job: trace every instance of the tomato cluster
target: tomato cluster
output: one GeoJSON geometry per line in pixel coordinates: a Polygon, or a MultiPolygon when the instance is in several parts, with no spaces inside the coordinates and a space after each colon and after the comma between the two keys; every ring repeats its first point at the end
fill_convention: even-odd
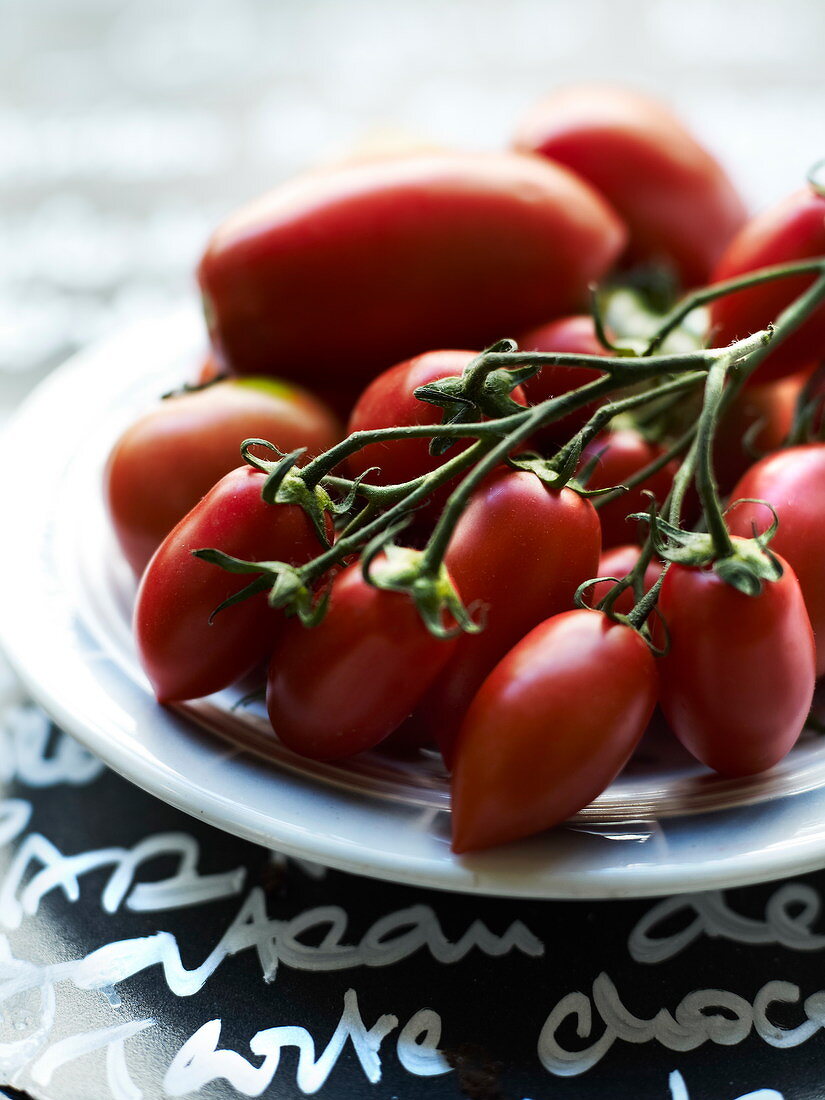
{"type": "Polygon", "coordinates": [[[213,349],[198,381],[145,413],[120,438],[106,467],[106,500],[121,549],[140,580],[134,618],[138,653],[159,701],[169,703],[208,695],[266,670],[266,704],[275,734],[289,749],[316,760],[338,760],[381,745],[394,752],[439,751],[452,775],[454,851],[466,852],[525,837],[560,823],[598,796],[628,762],[658,703],[675,735],[696,758],[725,776],[744,777],[773,766],[792,748],[806,721],[816,677],[825,673],[825,453],[814,373],[825,343],[825,196],[813,185],[751,220],[722,168],[664,106],[622,88],[568,87],[535,106],[518,127],[511,151],[494,154],[417,153],[369,158],[306,174],[236,213],[214,233],[198,269],[213,349]],[[587,312],[591,283],[608,280],[623,288],[587,312]]]}

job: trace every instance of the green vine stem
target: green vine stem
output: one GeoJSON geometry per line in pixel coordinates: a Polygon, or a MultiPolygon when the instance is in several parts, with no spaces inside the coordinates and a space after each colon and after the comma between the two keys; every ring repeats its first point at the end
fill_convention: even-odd
{"type": "MultiPolygon", "coordinates": [[[[408,438],[431,438],[448,437],[456,439],[504,436],[510,431],[517,432],[528,418],[538,410],[543,410],[533,427],[546,425],[615,390],[665,374],[708,369],[717,356],[730,349],[701,349],[681,354],[674,354],[648,358],[615,358],[567,353],[525,352],[488,352],[479,357],[487,369],[533,366],[539,368],[550,365],[589,366],[601,372],[604,376],[568,393],[547,400],[539,405],[499,419],[465,424],[436,424],[395,427],[356,432],[308,463],[301,469],[305,485],[311,488],[349,457],[370,444],[408,438]]],[[[751,351],[751,337],[734,345],[745,356],[751,351]]]]}
{"type": "MultiPolygon", "coordinates": [[[[654,391],[645,391],[611,403],[598,409],[569,442],[562,447],[552,461],[553,467],[562,468],[569,454],[579,453],[618,416],[650,404],[651,400],[657,400],[662,397],[680,394],[693,388],[706,377],[706,372],[695,371],[670,380],[657,387],[654,391]]],[[[656,472],[666,463],[656,465],[646,476],[656,472]]]]}
{"type": "Polygon", "coordinates": [[[764,268],[732,279],[717,283],[693,292],[687,296],[666,316],[643,352],[644,357],[654,355],[671,333],[695,310],[731,293],[780,279],[805,274],[825,274],[825,257],[791,264],[782,264],[764,268]]]}
{"type": "Polygon", "coordinates": [[[725,522],[713,468],[713,443],[730,362],[723,358],[714,364],[706,378],[703,406],[700,414],[696,439],[697,454],[696,485],[708,529],[713,545],[715,558],[729,557],[733,552],[733,544],[725,522]]]}

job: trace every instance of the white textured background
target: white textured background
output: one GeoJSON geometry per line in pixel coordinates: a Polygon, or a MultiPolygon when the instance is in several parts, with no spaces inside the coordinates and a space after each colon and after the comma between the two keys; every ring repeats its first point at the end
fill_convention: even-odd
{"type": "Polygon", "coordinates": [[[379,0],[0,0],[0,411],[10,409],[35,380],[74,348],[133,317],[166,309],[193,294],[192,269],[211,225],[234,204],[315,159],[337,154],[376,130],[399,127],[425,137],[465,146],[494,147],[506,142],[515,117],[532,98],[563,80],[598,77],[626,80],[668,97],[733,171],[755,206],[797,186],[809,163],[825,154],[825,1],[817,0],[379,0]]]}

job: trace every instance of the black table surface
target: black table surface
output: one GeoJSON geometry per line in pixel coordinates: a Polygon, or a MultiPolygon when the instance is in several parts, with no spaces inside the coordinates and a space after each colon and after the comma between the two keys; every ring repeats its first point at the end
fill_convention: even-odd
{"type": "Polygon", "coordinates": [[[0,805],[0,1084],[17,1100],[149,1100],[259,1096],[287,1100],[313,1094],[324,1100],[440,1100],[465,1097],[481,1100],[602,1100],[817,1100],[825,1095],[825,967],[825,924],[820,915],[825,872],[745,889],[669,898],[604,902],[515,901],[426,891],[352,876],[284,858],[192,820],[114,775],[31,705],[19,700],[3,706],[0,729],[3,796],[0,805]]]}

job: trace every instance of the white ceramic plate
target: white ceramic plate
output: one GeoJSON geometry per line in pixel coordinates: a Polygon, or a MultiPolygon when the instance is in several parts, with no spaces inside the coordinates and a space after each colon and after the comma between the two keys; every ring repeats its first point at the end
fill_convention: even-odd
{"type": "Polygon", "coordinates": [[[406,762],[373,752],[343,766],[306,762],[279,745],[259,710],[232,707],[238,696],[230,692],[172,710],[158,707],[136,660],[129,627],[134,584],[108,529],[101,493],[102,471],[109,448],[122,429],[163,392],[191,376],[202,347],[201,325],[193,313],[142,324],[74,358],[51,376],[24,405],[4,436],[0,462],[4,522],[0,548],[0,638],[12,663],[34,697],[67,729],[120,773],[167,802],[224,829],[283,852],[353,872],[444,889],[532,897],[609,897],[649,895],[743,884],[809,870],[825,863],[825,739],[807,734],[784,762],[768,774],[746,781],[724,781],[694,764],[666,735],[649,736],[625,773],[595,802],[566,825],[538,838],[461,859],[450,852],[448,787],[434,756],[406,762]]]}

